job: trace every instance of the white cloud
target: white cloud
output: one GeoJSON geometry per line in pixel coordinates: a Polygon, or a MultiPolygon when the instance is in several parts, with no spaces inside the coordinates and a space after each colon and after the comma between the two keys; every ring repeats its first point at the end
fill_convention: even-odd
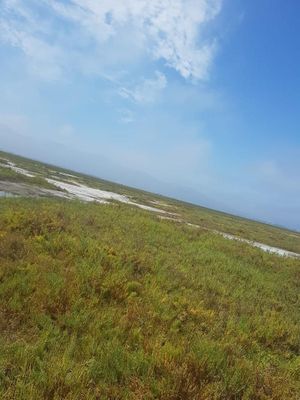
{"type": "Polygon", "coordinates": [[[30,8],[18,0],[4,0],[2,8],[0,10],[0,41],[7,43],[16,48],[20,48],[28,60],[30,60],[30,66],[34,74],[47,80],[58,80],[62,75],[63,63],[65,58],[63,49],[60,45],[52,43],[51,40],[44,39],[49,33],[50,25],[41,20],[40,23],[30,8]]]}
{"type": "Polygon", "coordinates": [[[131,88],[121,87],[119,93],[122,97],[130,99],[137,103],[150,103],[154,102],[160,92],[165,88],[167,84],[167,80],[164,74],[156,70],[155,74],[155,78],[151,79],[144,79],[138,84],[131,88]]]}
{"type": "Polygon", "coordinates": [[[120,115],[121,117],[120,119],[122,123],[127,124],[134,122],[135,118],[133,113],[132,111],[127,109],[122,109],[124,110],[119,110],[120,115]]]}
{"type": "MultiPolygon", "coordinates": [[[[33,63],[35,72],[44,71],[47,77],[56,79],[66,66],[66,53],[78,52],[80,56],[97,57],[100,71],[106,55],[99,57],[102,48],[110,52],[106,45],[116,39],[122,54],[122,45],[123,41],[132,43],[132,47],[138,47],[154,64],[156,60],[162,60],[164,64],[176,70],[186,79],[202,80],[207,78],[216,48],[216,42],[214,38],[204,36],[205,27],[216,17],[220,10],[222,0],[101,0],[67,0],[63,2],[56,0],[30,0],[26,2],[19,0],[4,0],[0,13],[0,37],[11,44],[20,48],[33,63]]],[[[73,62],[71,57],[69,64],[73,62]]]]}

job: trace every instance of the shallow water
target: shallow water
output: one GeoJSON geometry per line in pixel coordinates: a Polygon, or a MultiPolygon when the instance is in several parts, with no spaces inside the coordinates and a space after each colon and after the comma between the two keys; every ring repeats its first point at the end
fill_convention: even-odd
{"type": "Polygon", "coordinates": [[[15,196],[11,193],[3,191],[0,190],[0,197],[13,197],[15,196]]]}

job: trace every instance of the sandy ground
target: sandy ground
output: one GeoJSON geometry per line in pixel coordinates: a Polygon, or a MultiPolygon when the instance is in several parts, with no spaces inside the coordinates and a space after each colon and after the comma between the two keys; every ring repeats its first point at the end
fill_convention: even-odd
{"type": "Polygon", "coordinates": [[[61,189],[66,191],[73,196],[83,201],[94,201],[102,203],[106,203],[110,200],[114,200],[141,208],[149,211],[166,214],[168,213],[164,210],[137,203],[130,200],[127,196],[108,191],[98,189],[89,187],[88,186],[73,182],[68,183],[48,178],[47,181],[61,189]]]}
{"type": "Polygon", "coordinates": [[[162,215],[161,219],[167,219],[179,222],[184,223],[189,226],[207,230],[214,233],[222,236],[227,239],[241,242],[246,243],[252,246],[252,247],[256,247],[259,248],[265,252],[270,253],[272,253],[280,256],[296,258],[300,258],[300,254],[279,248],[264,244],[259,242],[253,241],[246,239],[230,234],[216,230],[203,227],[199,225],[190,223],[186,223],[185,221],[176,219],[177,218],[163,217],[162,215]]]}
{"type": "Polygon", "coordinates": [[[48,178],[47,181],[61,189],[66,191],[75,197],[81,200],[89,202],[92,201],[101,201],[101,202],[109,200],[114,200],[127,203],[130,200],[126,196],[120,195],[113,192],[106,191],[89,187],[78,183],[68,183],[61,181],[48,178]]]}
{"type": "Polygon", "coordinates": [[[75,175],[73,175],[61,172],[56,172],[56,174],[62,175],[66,177],[77,178],[75,175]]]}
{"type": "Polygon", "coordinates": [[[9,193],[14,195],[23,196],[35,197],[52,196],[64,198],[70,198],[67,193],[59,191],[47,189],[36,186],[30,185],[23,183],[19,183],[4,181],[0,181],[0,191],[4,192],[5,194],[9,193]]]}
{"type": "Polygon", "coordinates": [[[225,238],[230,240],[234,240],[246,243],[254,247],[260,248],[262,250],[266,252],[276,254],[280,256],[291,257],[296,258],[300,258],[300,254],[289,251],[275,247],[270,246],[262,243],[245,239],[229,234],[221,232],[215,231],[217,233],[221,235],[225,238]]]}
{"type": "Polygon", "coordinates": [[[34,177],[35,175],[28,171],[22,168],[15,166],[17,165],[13,163],[8,160],[4,160],[8,163],[6,164],[1,163],[0,166],[6,168],[8,168],[16,172],[26,176],[29,177],[34,177]]]}
{"type": "Polygon", "coordinates": [[[151,203],[157,205],[165,207],[169,207],[174,208],[174,206],[166,203],[164,202],[162,202],[157,200],[154,200],[150,201],[151,203]]]}

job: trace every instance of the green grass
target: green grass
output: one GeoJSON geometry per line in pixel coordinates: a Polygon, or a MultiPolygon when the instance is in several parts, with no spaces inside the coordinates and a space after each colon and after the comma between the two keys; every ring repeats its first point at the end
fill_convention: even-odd
{"type": "Polygon", "coordinates": [[[249,399],[299,400],[300,386],[300,261],[270,255],[242,243],[230,241],[206,231],[158,219],[152,214],[123,205],[101,205],[57,200],[7,198],[0,201],[0,399],[44,399],[133,399],[189,400],[220,399],[228,400],[249,399]]]}

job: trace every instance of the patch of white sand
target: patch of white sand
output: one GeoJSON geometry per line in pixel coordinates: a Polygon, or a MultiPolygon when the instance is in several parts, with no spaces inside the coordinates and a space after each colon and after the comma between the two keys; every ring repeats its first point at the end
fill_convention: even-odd
{"type": "Polygon", "coordinates": [[[300,254],[295,253],[290,251],[275,247],[267,245],[262,243],[241,238],[234,235],[229,234],[217,231],[213,231],[215,232],[230,240],[234,240],[249,244],[254,247],[255,247],[259,248],[265,252],[276,254],[282,256],[298,258],[300,258],[300,254]]]}
{"type": "Polygon", "coordinates": [[[8,168],[20,174],[24,175],[28,177],[36,177],[32,173],[27,170],[24,169],[16,166],[17,165],[12,162],[7,160],[7,164],[1,164],[1,168],[2,167],[8,168]]]}
{"type": "Polygon", "coordinates": [[[74,175],[62,172],[55,170],[49,170],[49,172],[51,172],[56,179],[59,179],[60,176],[64,176],[65,177],[78,179],[79,177],[74,175]]]}
{"type": "Polygon", "coordinates": [[[121,196],[114,193],[104,191],[97,189],[91,188],[83,185],[68,183],[48,178],[45,179],[49,182],[59,188],[64,190],[71,194],[73,198],[76,198],[80,200],[89,202],[94,201],[101,203],[107,203],[107,200],[117,200],[122,201],[115,196],[121,196]]]}
{"type": "Polygon", "coordinates": [[[48,182],[66,191],[74,197],[79,199],[83,201],[94,201],[102,203],[106,203],[110,200],[113,200],[128,204],[133,205],[142,209],[154,212],[162,213],[166,213],[166,211],[152,207],[133,202],[127,196],[108,191],[98,189],[89,187],[78,183],[63,182],[48,178],[47,179],[48,182]]]}
{"type": "Polygon", "coordinates": [[[142,209],[147,210],[153,212],[168,214],[170,214],[165,211],[165,210],[160,209],[149,206],[144,205],[137,203],[129,201],[128,204],[131,204],[136,206],[142,209]]]}
{"type": "Polygon", "coordinates": [[[296,258],[300,258],[300,254],[279,248],[271,246],[258,242],[247,239],[241,238],[237,236],[219,231],[200,226],[195,224],[187,223],[187,225],[194,227],[196,227],[207,230],[222,236],[227,239],[241,242],[246,243],[252,246],[252,247],[256,247],[259,248],[265,252],[275,254],[280,256],[296,258]]]}
{"type": "Polygon", "coordinates": [[[72,175],[67,173],[59,172],[55,172],[58,173],[60,175],[67,176],[65,177],[78,178],[74,175],[72,175]]]}
{"type": "Polygon", "coordinates": [[[254,247],[259,248],[265,252],[274,254],[285,257],[300,258],[300,254],[279,248],[267,245],[259,242],[253,241],[246,239],[230,234],[219,231],[195,224],[187,222],[181,219],[162,216],[159,216],[160,219],[173,221],[183,223],[189,226],[197,228],[206,230],[222,236],[227,239],[241,242],[246,243],[254,247]]]}
{"type": "Polygon", "coordinates": [[[172,207],[172,208],[175,206],[162,202],[163,201],[154,200],[149,201],[153,204],[165,207],[172,207]]]}
{"type": "MultiPolygon", "coordinates": [[[[182,223],[183,221],[177,218],[173,217],[163,216],[159,215],[158,218],[164,220],[168,220],[182,223]]],[[[189,225],[191,224],[186,223],[189,225]]]]}
{"type": "Polygon", "coordinates": [[[28,184],[18,182],[0,181],[0,191],[14,195],[34,197],[52,196],[69,199],[71,198],[69,194],[61,191],[48,189],[28,184]]]}

